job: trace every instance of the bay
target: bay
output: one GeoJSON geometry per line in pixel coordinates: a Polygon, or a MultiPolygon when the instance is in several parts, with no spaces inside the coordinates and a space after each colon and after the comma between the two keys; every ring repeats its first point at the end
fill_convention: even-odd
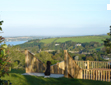
{"type": "MultiPolygon", "coordinates": [[[[12,41],[10,42],[5,42],[5,44],[10,45],[8,44],[13,45],[17,45],[22,44],[28,41],[12,41]]],[[[2,44],[3,44],[3,43],[2,42],[2,44]]],[[[0,45],[1,45],[1,44],[0,43],[0,45]]]]}

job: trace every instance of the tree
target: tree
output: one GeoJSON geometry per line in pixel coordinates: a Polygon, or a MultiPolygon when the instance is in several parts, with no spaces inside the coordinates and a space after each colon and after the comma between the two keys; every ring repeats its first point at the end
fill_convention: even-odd
{"type": "MultiPolygon", "coordinates": [[[[108,54],[111,53],[111,32],[106,34],[110,36],[110,38],[106,38],[105,40],[101,40],[105,43],[104,44],[106,51],[108,54]]],[[[111,28],[111,26],[109,27],[111,28]]],[[[110,30],[111,30],[111,29],[110,29],[110,30]]]]}
{"type": "MultiPolygon", "coordinates": [[[[10,60],[8,57],[7,53],[5,52],[7,47],[7,45],[6,44],[2,44],[0,47],[0,79],[3,75],[4,78],[4,74],[10,75],[8,73],[11,69],[9,66],[10,62],[9,64],[10,60]]],[[[0,80],[0,85],[5,85],[3,84],[8,85],[8,81],[0,80]]],[[[6,39],[4,37],[0,36],[0,43],[1,43],[6,39]]],[[[2,26],[3,21],[0,21],[0,31],[2,31],[1,24],[2,26]]],[[[11,83],[9,84],[11,85],[11,83]]]]}
{"type": "Polygon", "coordinates": [[[87,59],[85,60],[94,61],[94,58],[91,56],[85,58],[87,59]]]}

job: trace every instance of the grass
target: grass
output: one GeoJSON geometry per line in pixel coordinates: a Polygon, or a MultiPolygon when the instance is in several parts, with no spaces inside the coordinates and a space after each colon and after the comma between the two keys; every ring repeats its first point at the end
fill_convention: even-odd
{"type": "Polygon", "coordinates": [[[3,81],[3,79],[8,80],[10,80],[12,83],[12,85],[111,85],[111,82],[96,81],[90,80],[77,79],[65,78],[48,78],[33,76],[26,75],[22,75],[20,74],[25,73],[25,70],[21,70],[13,69],[12,70],[9,74],[9,76],[5,75],[6,76],[1,78],[3,81]]]}
{"type": "Polygon", "coordinates": [[[96,51],[104,47],[104,45],[96,48],[90,49],[89,48],[90,52],[92,50],[96,51]]]}
{"type": "Polygon", "coordinates": [[[58,38],[51,38],[49,39],[44,39],[39,42],[47,43],[45,44],[51,43],[56,39],[58,38]]]}
{"type": "Polygon", "coordinates": [[[63,42],[70,41],[70,40],[74,42],[81,42],[81,43],[94,41],[95,42],[103,43],[102,39],[103,40],[107,38],[109,38],[109,36],[80,36],[78,37],[72,37],[60,38],[56,38],[44,39],[39,42],[42,42],[48,44],[48,43],[57,42],[63,42]]]}

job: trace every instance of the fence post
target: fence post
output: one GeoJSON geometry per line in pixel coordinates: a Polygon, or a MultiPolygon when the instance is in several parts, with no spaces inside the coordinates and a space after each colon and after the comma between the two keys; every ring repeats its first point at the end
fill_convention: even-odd
{"type": "Polygon", "coordinates": [[[80,69],[78,74],[77,79],[82,79],[83,77],[82,69],[80,69]]]}
{"type": "Polygon", "coordinates": [[[57,74],[59,74],[59,63],[57,61],[57,74]]]}
{"type": "Polygon", "coordinates": [[[25,49],[25,70],[27,74],[29,72],[28,63],[28,50],[25,49]]]}
{"type": "Polygon", "coordinates": [[[65,70],[64,77],[68,78],[68,57],[67,50],[64,50],[64,58],[65,70]]]}
{"type": "Polygon", "coordinates": [[[89,69],[89,60],[87,60],[87,69],[89,69]]]}

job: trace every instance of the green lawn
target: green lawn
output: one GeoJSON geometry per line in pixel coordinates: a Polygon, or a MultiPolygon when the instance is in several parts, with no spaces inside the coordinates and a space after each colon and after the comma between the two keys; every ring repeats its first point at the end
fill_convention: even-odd
{"type": "Polygon", "coordinates": [[[5,75],[7,76],[1,78],[3,81],[3,79],[8,80],[10,80],[12,83],[12,85],[111,85],[111,83],[109,82],[98,81],[88,80],[78,79],[64,78],[48,78],[33,76],[25,75],[21,75],[21,74],[26,72],[23,70],[16,70],[12,69],[12,70],[9,75],[10,76],[5,75]]]}

